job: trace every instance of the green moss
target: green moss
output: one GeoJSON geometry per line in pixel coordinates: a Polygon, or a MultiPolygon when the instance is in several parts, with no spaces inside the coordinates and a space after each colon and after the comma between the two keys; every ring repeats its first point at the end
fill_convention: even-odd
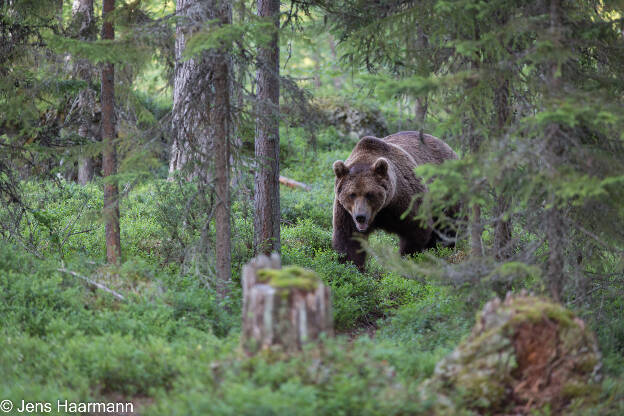
{"type": "Polygon", "coordinates": [[[598,385],[589,384],[589,383],[580,382],[577,380],[569,380],[563,385],[561,395],[568,400],[578,398],[590,399],[598,393],[599,389],[598,385]]]}
{"type": "Polygon", "coordinates": [[[258,270],[258,280],[263,283],[266,283],[275,288],[292,288],[310,291],[316,290],[320,282],[319,278],[315,272],[296,266],[288,266],[281,269],[262,269],[258,270]]]}
{"type": "MultiPolygon", "coordinates": [[[[574,319],[574,314],[560,305],[543,300],[535,300],[533,301],[520,299],[521,300],[515,302],[514,307],[517,313],[512,317],[512,323],[521,322],[527,320],[531,322],[537,322],[541,320],[545,317],[555,321],[563,327],[566,328],[570,328],[575,326],[574,319]]],[[[528,299],[536,299],[534,298],[525,298],[528,299]]]]}

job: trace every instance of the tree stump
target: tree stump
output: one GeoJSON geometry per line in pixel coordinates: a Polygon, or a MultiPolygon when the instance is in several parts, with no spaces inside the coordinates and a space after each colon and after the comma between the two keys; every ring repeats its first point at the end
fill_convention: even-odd
{"type": "Polygon", "coordinates": [[[584,322],[562,306],[547,299],[521,293],[517,295],[508,294],[503,302],[497,298],[487,303],[477,318],[477,322],[470,335],[449,355],[437,364],[433,376],[420,387],[426,398],[435,400],[433,415],[443,415],[459,413],[452,399],[462,394],[463,405],[484,414],[525,415],[547,406],[553,414],[565,414],[565,407],[574,399],[589,398],[592,393],[592,383],[600,378],[601,357],[594,335],[584,322]]]}
{"type": "Polygon", "coordinates": [[[242,329],[241,344],[246,353],[252,354],[265,349],[278,349],[288,352],[298,351],[307,342],[315,340],[323,333],[331,336],[333,332],[330,291],[314,272],[294,266],[289,266],[282,269],[279,255],[274,253],[270,258],[262,255],[253,259],[243,267],[242,277],[243,297],[242,329]]]}

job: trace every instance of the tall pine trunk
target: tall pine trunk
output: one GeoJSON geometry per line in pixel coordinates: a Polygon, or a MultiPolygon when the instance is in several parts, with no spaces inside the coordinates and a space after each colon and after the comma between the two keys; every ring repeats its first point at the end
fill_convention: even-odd
{"type": "MultiPolygon", "coordinates": [[[[564,265],[565,227],[561,211],[557,204],[558,202],[556,195],[551,195],[548,201],[550,208],[545,211],[545,227],[549,250],[549,255],[547,263],[546,275],[551,295],[555,301],[561,300],[564,283],[564,265]]],[[[561,128],[559,124],[553,123],[547,129],[547,148],[546,157],[549,163],[549,174],[553,176],[557,174],[556,170],[559,163],[559,156],[564,150],[561,128]]],[[[551,36],[557,47],[561,36],[561,0],[550,0],[550,26],[551,36]]],[[[562,83],[558,62],[552,62],[548,79],[548,88],[551,99],[558,95],[562,83]]]]}
{"type": "MultiPolygon", "coordinates": [[[[471,256],[476,257],[480,257],[484,255],[484,250],[482,237],[484,229],[482,219],[481,206],[478,202],[474,202],[471,207],[470,224],[471,256]]],[[[470,153],[475,156],[481,151],[481,147],[483,140],[481,133],[477,132],[473,120],[469,119],[469,126],[468,124],[469,133],[468,142],[470,153]]],[[[480,31],[478,25],[475,24],[474,33],[475,40],[480,40],[480,31]]],[[[474,59],[470,61],[471,69],[479,70],[479,62],[474,59]]],[[[472,115],[475,119],[481,112],[472,104],[472,115]]]]}
{"type": "MultiPolygon", "coordinates": [[[[93,0],[74,0],[72,8],[72,17],[74,29],[74,36],[78,39],[85,41],[95,41],[95,22],[94,15],[93,0]]],[[[95,140],[95,135],[93,127],[93,116],[95,105],[95,92],[88,86],[79,92],[78,97],[78,106],[79,120],[78,135],[83,138],[86,143],[95,140]]],[[[94,173],[94,164],[91,156],[82,151],[78,160],[78,183],[84,185],[92,180],[94,173]]],[[[77,58],[74,70],[78,78],[90,84],[94,71],[93,66],[86,60],[77,58]]]]}
{"type": "MultiPolygon", "coordinates": [[[[416,97],[415,104],[415,112],[416,122],[420,131],[423,132],[425,128],[425,122],[428,109],[428,95],[426,94],[421,96],[416,97]]],[[[424,53],[428,47],[428,42],[421,22],[419,22],[417,28],[417,33],[415,45],[416,49],[416,55],[424,53]]],[[[409,59],[413,61],[420,58],[416,56],[409,59]]]]}
{"type": "Polygon", "coordinates": [[[262,18],[271,19],[274,25],[274,31],[268,44],[260,46],[258,50],[257,95],[257,111],[255,149],[256,162],[254,207],[255,211],[254,225],[256,253],[280,252],[280,221],[279,178],[279,50],[278,37],[280,0],[257,0],[258,15],[262,18]]]}
{"type": "MultiPolygon", "coordinates": [[[[104,190],[104,211],[106,242],[107,261],[112,264],[119,263],[121,256],[119,213],[119,199],[117,181],[108,177],[116,175],[115,113],[114,106],[114,63],[104,63],[102,68],[101,85],[102,129],[104,146],[102,164],[105,181],[104,190]]],[[[113,21],[109,18],[115,7],[115,0],[103,0],[103,28],[102,37],[105,41],[114,39],[113,21]]]]}
{"type": "MultiPolygon", "coordinates": [[[[216,267],[218,279],[218,291],[223,296],[227,295],[228,284],[231,279],[231,252],[230,193],[229,183],[230,171],[230,97],[232,83],[230,79],[231,75],[231,61],[227,51],[219,50],[214,57],[212,70],[214,98],[210,110],[210,123],[213,134],[212,139],[214,146],[216,202],[215,209],[216,244],[216,267]]],[[[229,24],[231,20],[231,9],[228,2],[217,0],[214,6],[216,10],[214,17],[222,24],[229,24]]]]}

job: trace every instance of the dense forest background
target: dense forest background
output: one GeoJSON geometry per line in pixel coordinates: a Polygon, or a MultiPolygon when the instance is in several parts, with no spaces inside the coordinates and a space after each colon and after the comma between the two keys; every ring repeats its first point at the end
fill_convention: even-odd
{"type": "MultiPolygon", "coordinates": [[[[623,414],[624,406],[624,3],[616,0],[462,0],[314,1],[0,0],[0,375],[0,399],[54,402],[60,397],[73,401],[132,401],[143,415],[268,414],[431,414],[431,403],[421,399],[419,385],[470,331],[477,311],[491,298],[525,290],[560,302],[584,320],[596,335],[602,355],[601,377],[578,398],[571,391],[564,410],[543,407],[535,414],[623,414]],[[461,157],[457,160],[417,169],[429,186],[419,209],[419,219],[454,231],[455,248],[439,247],[409,258],[399,257],[396,237],[379,232],[365,246],[371,255],[366,274],[339,259],[331,244],[334,176],[332,162],[346,159],[358,139],[368,134],[380,137],[402,130],[420,130],[444,139],[461,157]],[[238,349],[241,314],[241,267],[255,255],[279,250],[283,262],[313,269],[331,289],[336,337],[293,357],[243,357],[238,349]],[[459,204],[463,212],[456,218],[445,218],[444,208],[459,204]]],[[[464,414],[507,414],[512,411],[459,395],[452,398],[464,414]]]]}

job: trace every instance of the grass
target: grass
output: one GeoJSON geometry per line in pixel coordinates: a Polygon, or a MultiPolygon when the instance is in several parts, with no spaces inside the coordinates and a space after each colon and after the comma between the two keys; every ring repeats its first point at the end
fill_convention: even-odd
{"type": "MultiPolygon", "coordinates": [[[[180,185],[155,178],[131,188],[121,202],[123,263],[116,269],[104,265],[104,232],[99,213],[102,202],[99,181],[84,187],[69,183],[25,183],[25,199],[36,207],[35,214],[24,218],[21,224],[29,248],[48,260],[42,260],[18,246],[0,240],[0,395],[2,399],[56,402],[59,397],[70,401],[133,400],[144,415],[318,415],[355,414],[360,415],[431,414],[427,404],[418,399],[417,385],[432,374],[436,365],[471,329],[476,311],[483,300],[473,291],[406,279],[370,259],[368,273],[360,273],[353,265],[340,263],[331,247],[331,209],[333,197],[332,161],[346,158],[350,144],[334,142],[330,133],[319,134],[318,151],[312,155],[297,134],[287,143],[282,174],[311,185],[311,192],[282,188],[282,263],[312,269],[332,290],[334,320],[338,335],[291,357],[268,353],[249,359],[239,351],[240,311],[240,268],[252,256],[253,218],[248,198],[239,194],[233,205],[233,286],[229,299],[218,301],[211,282],[210,256],[194,257],[206,213],[199,202],[187,203],[196,192],[193,184],[180,185]],[[106,293],[86,286],[82,280],[57,270],[61,266],[100,281],[125,295],[127,302],[119,302],[106,293]]],[[[624,336],[620,302],[604,306],[600,325],[595,328],[602,348],[607,374],[601,392],[601,414],[621,414],[624,336]]],[[[379,232],[370,239],[371,247],[397,247],[396,238],[379,232]]],[[[448,257],[448,248],[428,252],[437,257],[448,257]]],[[[416,256],[413,261],[426,261],[426,256],[416,256]]],[[[208,242],[214,237],[208,228],[208,242]]]]}

